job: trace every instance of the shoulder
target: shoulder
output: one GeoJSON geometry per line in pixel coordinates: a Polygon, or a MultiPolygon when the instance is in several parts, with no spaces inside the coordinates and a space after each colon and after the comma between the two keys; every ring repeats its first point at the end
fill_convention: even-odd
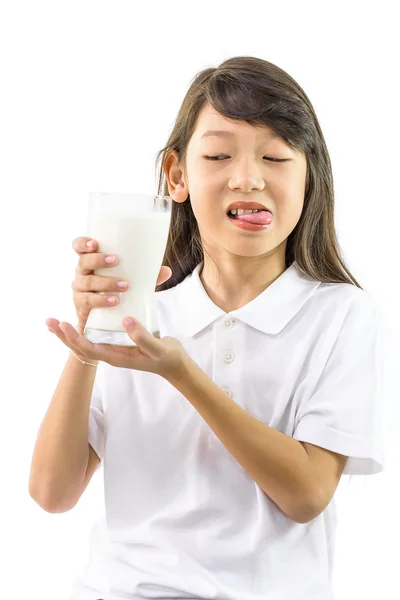
{"type": "MultiPolygon", "coordinates": [[[[341,283],[321,283],[315,292],[314,297],[309,307],[309,318],[319,335],[326,340],[330,339],[332,343],[344,339],[358,338],[359,343],[363,343],[375,337],[381,338],[383,334],[383,319],[377,303],[371,294],[365,290],[351,284],[341,283]]],[[[354,344],[358,341],[354,339],[354,344]]]]}
{"type": "Polygon", "coordinates": [[[340,313],[347,323],[369,321],[377,318],[379,311],[378,305],[373,297],[369,292],[354,285],[345,283],[321,283],[317,290],[317,299],[330,310],[336,314],[340,313]]]}

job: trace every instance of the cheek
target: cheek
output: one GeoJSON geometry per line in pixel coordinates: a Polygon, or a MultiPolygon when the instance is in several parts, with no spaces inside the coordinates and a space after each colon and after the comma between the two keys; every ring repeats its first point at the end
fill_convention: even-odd
{"type": "Polygon", "coordinates": [[[192,209],[200,229],[203,225],[208,229],[213,226],[216,220],[216,212],[215,207],[207,205],[205,202],[197,201],[192,203],[192,209]]]}
{"type": "Polygon", "coordinates": [[[278,209],[278,218],[277,222],[283,231],[283,235],[286,237],[294,230],[298,223],[300,219],[303,209],[303,203],[300,199],[296,200],[293,199],[285,204],[284,208],[278,209]]]}
{"type": "Polygon", "coordinates": [[[197,222],[198,227],[201,237],[205,240],[218,239],[223,228],[223,223],[222,219],[224,218],[222,208],[218,208],[217,204],[210,202],[202,201],[196,197],[196,201],[192,203],[192,209],[197,222]]]}
{"type": "Polygon", "coordinates": [[[199,222],[213,223],[216,219],[221,218],[223,211],[223,206],[224,206],[221,194],[211,190],[204,185],[202,185],[195,188],[195,192],[191,196],[191,204],[194,215],[199,222]]]}

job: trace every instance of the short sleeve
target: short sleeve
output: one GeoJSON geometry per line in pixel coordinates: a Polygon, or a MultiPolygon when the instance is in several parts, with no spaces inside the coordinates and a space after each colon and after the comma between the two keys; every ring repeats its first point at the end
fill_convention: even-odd
{"type": "Polygon", "coordinates": [[[88,441],[101,460],[103,460],[104,454],[105,437],[104,428],[103,391],[104,390],[103,379],[104,375],[103,364],[100,360],[97,370],[93,388],[89,412],[88,433],[88,441]]]}
{"type": "Polygon", "coordinates": [[[349,457],[342,475],[368,475],[382,472],[384,465],[382,371],[382,330],[378,312],[372,298],[361,289],[363,293],[357,294],[339,332],[313,394],[299,410],[299,419],[293,435],[294,439],[310,443],[349,457]]]}

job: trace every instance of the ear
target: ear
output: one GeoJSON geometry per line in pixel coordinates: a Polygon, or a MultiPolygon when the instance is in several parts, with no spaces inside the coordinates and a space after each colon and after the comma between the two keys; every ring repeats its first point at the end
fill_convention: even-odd
{"type": "Polygon", "coordinates": [[[179,163],[179,154],[175,151],[171,151],[166,158],[164,165],[164,170],[169,190],[169,194],[175,202],[182,203],[186,201],[189,194],[189,190],[185,180],[185,176],[183,168],[179,163]]]}

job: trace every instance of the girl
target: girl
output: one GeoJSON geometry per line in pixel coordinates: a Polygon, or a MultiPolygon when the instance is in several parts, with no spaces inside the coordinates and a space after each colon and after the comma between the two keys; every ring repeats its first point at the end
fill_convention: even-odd
{"type": "Polygon", "coordinates": [[[334,225],[334,197],[331,164],[325,141],[312,105],[301,87],[278,66],[254,57],[235,57],[196,75],[184,99],[167,144],[157,155],[162,158],[158,192],[173,198],[170,232],[156,293],[161,339],[154,338],[139,322],[122,321],[136,348],[90,344],[81,334],[90,308],[104,303],[105,281],[90,274],[104,264],[104,255],[84,249],[85,237],[73,243],[81,258],[74,289],[79,322],[78,327],[51,318],[45,323],[72,352],[65,373],[58,394],[77,416],[74,429],[69,418],[70,448],[81,477],[48,493],[46,509],[56,513],[74,507],[98,465],[104,461],[106,516],[103,529],[104,547],[93,545],[98,554],[75,586],[73,600],[121,600],[144,598],[191,598],[235,600],[331,600],[331,585],[336,519],[334,494],[342,475],[374,474],[383,470],[383,444],[378,422],[380,406],[380,326],[374,301],[350,273],[341,256],[334,225]]]}

